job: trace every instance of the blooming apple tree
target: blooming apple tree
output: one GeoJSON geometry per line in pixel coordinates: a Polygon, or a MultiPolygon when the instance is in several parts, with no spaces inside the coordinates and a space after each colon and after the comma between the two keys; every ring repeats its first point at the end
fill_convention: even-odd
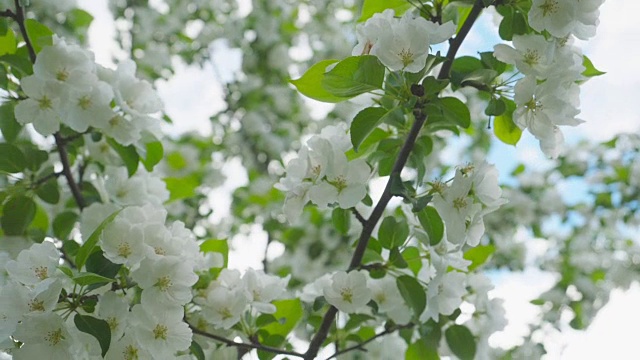
{"type": "Polygon", "coordinates": [[[87,46],[87,30],[93,18],[72,0],[0,1],[0,83],[3,99],[0,109],[0,349],[16,358],[205,359],[284,356],[288,358],[436,358],[446,355],[462,359],[537,358],[545,351],[540,335],[564,326],[583,329],[607,301],[611,289],[630,286],[640,271],[640,248],[627,238],[638,226],[639,137],[626,134],[602,145],[584,143],[563,151],[563,126],[578,126],[580,84],[601,73],[574,43],[595,36],[601,0],[417,0],[225,1],[109,1],[116,24],[116,41],[126,55],[112,64],[98,64],[87,46]],[[153,81],[172,78],[178,64],[211,65],[214,53],[241,53],[241,63],[217,68],[225,104],[205,125],[208,134],[165,132],[172,122],[182,121],[167,114],[153,81]],[[488,339],[507,325],[502,300],[491,295],[493,270],[518,271],[533,265],[556,275],[557,283],[533,301],[543,314],[521,346],[508,349],[492,347],[488,339]],[[519,166],[511,174],[517,186],[500,186],[497,168],[485,160],[493,139],[515,146],[526,129],[539,141],[541,151],[556,162],[544,172],[519,166]],[[494,13],[503,43],[489,44],[474,56],[458,56],[458,51],[482,13],[494,13]],[[214,191],[225,182],[222,168],[239,159],[249,181],[235,186],[229,214],[223,217],[214,191]],[[552,185],[582,174],[590,189],[582,202],[565,204],[552,185]],[[533,262],[526,260],[526,244],[516,239],[522,231],[545,241],[548,251],[533,262]],[[229,266],[229,257],[264,251],[262,268],[240,271],[229,266]],[[260,249],[237,246],[240,236],[268,239],[260,249]],[[443,154],[461,143],[468,144],[453,164],[443,154]],[[563,230],[548,226],[560,214],[563,230]],[[314,114],[319,102],[327,103],[325,114],[314,114]]]}

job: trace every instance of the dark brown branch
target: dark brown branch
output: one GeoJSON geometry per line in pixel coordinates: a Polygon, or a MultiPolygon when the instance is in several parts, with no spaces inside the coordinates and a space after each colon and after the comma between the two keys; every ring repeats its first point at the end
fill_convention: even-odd
{"type": "Polygon", "coordinates": [[[187,323],[193,332],[200,335],[222,343],[229,346],[237,347],[243,349],[256,349],[261,350],[272,353],[293,356],[302,358],[304,355],[299,353],[282,349],[275,348],[267,346],[257,343],[239,343],[227,338],[206,332],[199,329],[188,323],[187,323]]]}
{"type": "Polygon", "coordinates": [[[28,51],[31,62],[35,64],[36,58],[36,53],[32,43],[30,39],[25,25],[25,21],[24,10],[20,4],[19,0],[14,0],[16,11],[13,18],[14,18],[18,25],[28,51]]]}
{"type": "MultiPolygon", "coordinates": [[[[373,230],[385,211],[386,207],[393,196],[391,193],[391,180],[389,180],[379,201],[372,213],[363,226],[363,228],[350,263],[348,271],[359,268],[373,230]]],[[[451,65],[461,45],[483,8],[482,0],[476,0],[470,13],[457,36],[452,41],[446,56],[447,59],[443,65],[438,76],[439,79],[444,79],[449,77],[451,65]]],[[[406,163],[421,130],[428,117],[422,112],[422,108],[414,113],[415,120],[402,148],[393,166],[391,179],[394,174],[400,174],[406,163]]],[[[313,360],[316,356],[320,348],[327,337],[332,324],[337,313],[337,309],[332,305],[325,315],[319,329],[311,341],[308,349],[304,356],[305,360],[313,360]]]]}
{"type": "Polygon", "coordinates": [[[437,79],[444,79],[449,78],[452,64],[459,49],[470,30],[484,8],[483,0],[476,0],[468,16],[457,35],[451,42],[446,56],[447,60],[443,63],[437,79]]]}
{"type": "Polygon", "coordinates": [[[15,14],[11,9],[7,9],[7,10],[0,11],[0,17],[4,17],[9,18],[14,20],[16,19],[16,15],[15,14]]]}
{"type": "Polygon", "coordinates": [[[70,163],[68,158],[68,154],[63,141],[59,133],[55,133],[54,136],[59,154],[60,160],[63,166],[63,173],[67,181],[70,188],[72,194],[80,210],[84,209],[85,202],[77,183],[75,181],[71,172],[70,163]]]}

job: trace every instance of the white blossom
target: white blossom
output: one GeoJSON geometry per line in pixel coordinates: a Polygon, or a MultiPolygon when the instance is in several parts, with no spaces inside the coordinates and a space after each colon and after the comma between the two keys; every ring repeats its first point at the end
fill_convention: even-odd
{"type": "Polygon", "coordinates": [[[7,272],[12,280],[17,281],[26,285],[35,285],[55,275],[56,270],[60,260],[60,253],[53,243],[47,241],[34,244],[29,248],[20,252],[16,260],[11,260],[7,263],[6,268],[7,272]]]}
{"type": "Polygon", "coordinates": [[[323,292],[326,301],[345,313],[356,313],[362,311],[371,299],[372,294],[371,290],[367,287],[367,276],[362,271],[354,271],[347,273],[343,271],[338,271],[332,277],[332,281],[330,285],[324,287],[323,292]]]}

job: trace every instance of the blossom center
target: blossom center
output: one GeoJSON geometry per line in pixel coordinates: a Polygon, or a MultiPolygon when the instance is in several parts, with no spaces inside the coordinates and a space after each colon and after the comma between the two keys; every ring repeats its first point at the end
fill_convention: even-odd
{"type": "Polygon", "coordinates": [[[31,269],[33,270],[35,276],[39,279],[42,280],[44,280],[48,278],[48,271],[46,266],[37,266],[31,269]]]}
{"type": "Polygon", "coordinates": [[[56,79],[59,81],[63,82],[67,80],[69,76],[68,70],[67,72],[66,69],[60,69],[56,74],[56,79]]]}
{"type": "Polygon", "coordinates": [[[530,111],[534,113],[542,110],[543,108],[543,106],[541,102],[532,97],[528,102],[523,105],[530,111]]]}
{"type": "Polygon", "coordinates": [[[353,299],[353,293],[351,289],[349,288],[342,288],[340,292],[342,298],[345,302],[352,303],[353,299]]]}
{"type": "Polygon", "coordinates": [[[166,340],[168,333],[168,327],[162,324],[158,324],[153,330],[154,337],[155,339],[159,339],[166,340]]]}
{"type": "Polygon", "coordinates": [[[125,242],[124,242],[119,245],[117,250],[118,256],[125,258],[128,258],[133,252],[129,243],[125,242]]]}
{"type": "Polygon", "coordinates": [[[537,50],[529,49],[527,49],[524,54],[523,57],[523,61],[530,66],[532,66],[537,65],[540,61],[541,56],[537,50]]]}
{"type": "Polygon", "coordinates": [[[410,49],[405,49],[403,48],[398,54],[404,66],[405,67],[414,62],[413,56],[414,57],[413,51],[412,53],[410,49]]]}
{"type": "Polygon", "coordinates": [[[78,101],[78,106],[83,110],[87,110],[92,106],[92,102],[90,97],[88,96],[82,96],[78,101]]]}
{"type": "Polygon", "coordinates": [[[117,328],[119,324],[118,320],[114,317],[108,317],[106,320],[107,324],[108,324],[110,329],[113,331],[117,328]]]}
{"type": "Polygon", "coordinates": [[[127,345],[124,349],[123,354],[123,358],[126,360],[135,360],[139,359],[138,351],[137,347],[136,349],[133,345],[127,345]]]}
{"type": "Polygon", "coordinates": [[[53,107],[53,103],[51,99],[45,95],[40,99],[38,101],[38,105],[41,110],[45,110],[50,109],[53,107]]]}
{"type": "Polygon", "coordinates": [[[345,177],[341,175],[340,175],[334,180],[333,185],[337,188],[339,192],[346,188],[347,186],[347,181],[345,177]]]}
{"type": "Polygon", "coordinates": [[[218,312],[221,316],[223,320],[224,320],[228,319],[232,317],[232,313],[231,313],[230,309],[225,307],[218,310],[218,312]]]}
{"type": "Polygon", "coordinates": [[[45,310],[44,305],[44,301],[35,299],[32,299],[28,304],[29,309],[31,312],[36,311],[40,311],[44,312],[45,310]]]}
{"type": "Polygon", "coordinates": [[[466,197],[460,197],[453,200],[453,207],[460,211],[461,210],[462,210],[466,207],[467,203],[467,201],[466,197]]]}
{"type": "Polygon", "coordinates": [[[171,287],[172,283],[171,278],[168,276],[162,276],[164,277],[160,277],[157,282],[156,285],[161,291],[166,291],[171,287]]]}
{"type": "Polygon", "coordinates": [[[542,10],[544,17],[548,16],[549,14],[553,14],[557,12],[559,8],[558,1],[556,0],[548,0],[538,7],[542,10]]]}
{"type": "Polygon", "coordinates": [[[48,332],[46,336],[45,337],[45,341],[49,343],[49,345],[54,346],[56,345],[63,340],[64,340],[64,336],[62,333],[62,329],[58,328],[57,330],[48,332]]]}

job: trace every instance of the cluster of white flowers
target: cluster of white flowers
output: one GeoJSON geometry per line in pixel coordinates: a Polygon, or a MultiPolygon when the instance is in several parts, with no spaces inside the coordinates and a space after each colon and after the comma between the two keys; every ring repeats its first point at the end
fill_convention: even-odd
{"type": "Polygon", "coordinates": [[[595,35],[599,13],[598,9],[604,0],[534,0],[529,15],[529,21],[532,28],[539,32],[548,31],[554,37],[549,40],[540,34],[513,35],[513,47],[499,43],[494,48],[494,53],[497,59],[515,66],[524,76],[515,86],[515,100],[517,107],[513,117],[517,125],[522,129],[528,129],[540,142],[540,147],[547,156],[554,158],[558,156],[564,137],[558,126],[575,126],[584,121],[576,118],[579,113],[579,81],[586,80],[582,74],[584,70],[582,51],[572,44],[573,36],[585,40],[595,35]]]}
{"type": "Polygon", "coordinates": [[[62,39],[54,38],[54,45],[43,48],[40,52],[34,65],[34,74],[21,79],[21,86],[28,97],[17,104],[15,110],[16,120],[23,124],[32,123],[37,132],[45,136],[58,132],[62,123],[77,132],[85,132],[90,127],[97,129],[124,145],[130,145],[141,139],[143,132],[148,132],[157,138],[161,135],[158,120],[150,115],[162,110],[162,102],[149,82],[135,78],[136,64],[129,60],[121,62],[116,70],[107,69],[95,63],[92,53],[76,45],[68,44],[62,39]]]}
{"type": "Polygon", "coordinates": [[[476,247],[485,231],[483,217],[487,214],[496,210],[502,205],[506,203],[506,199],[502,198],[502,191],[498,183],[498,170],[492,165],[484,162],[476,165],[469,165],[457,169],[451,185],[436,181],[433,185],[436,192],[432,201],[434,206],[445,223],[446,231],[446,241],[460,247],[465,244],[476,247]]]}
{"type": "Polygon", "coordinates": [[[422,17],[414,15],[411,11],[407,12],[400,18],[394,17],[394,10],[388,9],[381,13],[377,13],[363,24],[357,26],[356,31],[358,43],[352,51],[353,55],[371,54],[377,56],[383,64],[392,71],[397,71],[401,70],[413,73],[417,73],[425,67],[427,57],[429,53],[430,46],[447,40],[455,34],[456,26],[451,21],[441,25],[428,21],[422,17]]]}
{"type": "Polygon", "coordinates": [[[366,186],[372,171],[364,159],[347,160],[345,152],[351,148],[351,143],[347,134],[346,123],[338,126],[329,126],[323,129],[320,135],[316,135],[310,138],[305,146],[300,149],[297,157],[288,162],[286,169],[286,177],[282,178],[276,187],[281,190],[287,192],[284,208],[284,212],[290,222],[295,221],[300,215],[305,204],[310,200],[323,210],[332,204],[336,204],[341,208],[346,209],[356,206],[366,195],[366,186]]]}
{"type": "Polygon", "coordinates": [[[208,287],[200,295],[193,300],[201,307],[202,314],[207,322],[220,329],[228,329],[240,321],[243,315],[247,311],[270,314],[275,313],[276,309],[272,302],[281,298],[285,295],[290,276],[282,278],[249,268],[242,277],[238,270],[223,269],[216,280],[211,282],[208,287]]]}

